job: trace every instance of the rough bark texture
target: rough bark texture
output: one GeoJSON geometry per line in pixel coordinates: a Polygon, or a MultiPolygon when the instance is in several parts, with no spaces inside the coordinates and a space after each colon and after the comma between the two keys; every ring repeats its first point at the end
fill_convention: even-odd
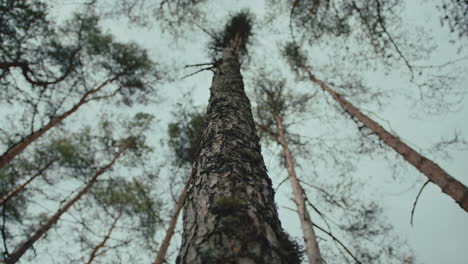
{"type": "Polygon", "coordinates": [[[305,203],[305,196],[296,174],[293,159],[285,136],[286,132],[284,127],[282,118],[276,116],[277,125],[279,134],[278,138],[278,142],[282,147],[290,182],[293,191],[294,199],[298,209],[298,213],[304,237],[305,248],[310,264],[322,264],[322,259],[317,240],[313,227],[313,223],[311,219],[305,203]]]}
{"type": "Polygon", "coordinates": [[[114,156],[112,160],[106,165],[98,170],[95,175],[91,178],[84,188],[61,208],[44,223],[40,226],[32,236],[22,242],[5,260],[5,264],[12,264],[16,263],[27,250],[32,247],[35,242],[40,239],[42,235],[46,233],[59,219],[62,215],[64,213],[77,201],[85,194],[88,192],[97,180],[98,177],[109,169],[127,148],[134,142],[131,141],[127,141],[114,156]]]}
{"type": "Polygon", "coordinates": [[[193,178],[193,170],[182,191],[174,209],[174,211],[170,221],[168,229],[161,245],[156,258],[153,264],[162,264],[165,260],[168,248],[170,244],[171,239],[174,233],[177,222],[180,212],[184,206],[187,195],[187,193],[193,178]]]}
{"type": "Polygon", "coordinates": [[[441,188],[442,191],[451,197],[468,213],[468,188],[462,183],[451,176],[434,162],[423,156],[402,141],[397,137],[393,135],[354,106],[320,80],[315,77],[307,67],[303,65],[302,67],[307,73],[310,80],[318,84],[322,89],[328,93],[340,104],[343,109],[361,122],[365,126],[376,134],[381,140],[398,153],[418,170],[425,175],[426,175],[429,180],[441,188]]]}
{"type": "Polygon", "coordinates": [[[203,135],[200,154],[193,167],[195,171],[192,186],[189,191],[184,211],[184,232],[177,263],[197,264],[208,263],[297,263],[298,252],[282,229],[277,213],[271,181],[268,176],[260,150],[259,139],[256,132],[249,100],[245,93],[238,60],[231,48],[225,48],[223,58],[214,76],[207,113],[207,127],[203,135]]]}

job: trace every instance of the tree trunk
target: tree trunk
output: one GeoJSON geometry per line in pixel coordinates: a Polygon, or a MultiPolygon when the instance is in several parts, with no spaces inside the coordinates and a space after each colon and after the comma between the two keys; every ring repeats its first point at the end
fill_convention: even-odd
{"type": "Polygon", "coordinates": [[[343,109],[361,122],[365,126],[376,134],[380,139],[404,158],[408,162],[427,177],[432,182],[441,188],[442,191],[453,198],[467,213],[468,211],[468,188],[463,184],[454,178],[432,161],[423,156],[406,144],[397,137],[393,135],[367,116],[320,80],[313,75],[307,66],[303,65],[301,66],[307,73],[310,80],[318,84],[322,89],[328,93],[340,104],[343,109]]]}
{"type": "Polygon", "coordinates": [[[193,178],[193,171],[192,171],[177,202],[172,216],[170,221],[169,226],[159,250],[156,258],[153,264],[161,264],[164,262],[171,239],[174,233],[177,222],[180,212],[184,205],[187,196],[187,192],[189,188],[193,178]]]}
{"type": "Polygon", "coordinates": [[[0,206],[2,206],[12,197],[22,190],[31,182],[37,177],[41,175],[46,170],[56,161],[54,160],[47,164],[42,168],[35,174],[32,176],[25,182],[9,192],[0,199],[0,206]]]}
{"type": "Polygon", "coordinates": [[[282,229],[277,213],[271,181],[268,176],[260,150],[260,146],[251,110],[250,102],[245,93],[235,46],[231,46],[224,49],[222,61],[218,67],[213,78],[207,114],[208,125],[203,134],[200,153],[193,167],[195,171],[191,189],[190,188],[184,210],[182,245],[176,262],[180,264],[185,263],[195,264],[210,263],[298,263],[298,254],[294,245],[282,229]]]}
{"type": "Polygon", "coordinates": [[[85,194],[88,192],[97,180],[98,177],[109,169],[126,149],[133,143],[133,141],[129,141],[123,145],[108,164],[98,170],[95,175],[91,178],[84,188],[68,202],[61,208],[43,224],[42,224],[32,236],[22,242],[5,260],[5,264],[12,264],[16,263],[27,250],[44,234],[58,221],[62,214],[66,212],[69,208],[85,194]]]}
{"type": "Polygon", "coordinates": [[[49,123],[22,139],[22,140],[11,147],[0,157],[0,169],[7,165],[11,160],[22,152],[27,147],[37,139],[49,130],[58,124],[69,116],[75,112],[84,104],[94,99],[88,99],[89,96],[97,92],[109,83],[115,80],[124,74],[119,74],[111,79],[109,79],[104,82],[97,88],[89,91],[84,94],[79,102],[74,105],[71,109],[59,116],[52,119],[49,123]]]}
{"type": "Polygon", "coordinates": [[[101,242],[94,247],[86,264],[91,264],[97,256],[102,255],[103,252],[102,252],[98,254],[98,251],[104,247],[109,239],[110,239],[111,234],[115,228],[118,220],[120,219],[121,213],[119,213],[113,222],[108,230],[107,234],[106,234],[101,242]]]}
{"type": "Polygon", "coordinates": [[[289,149],[285,134],[286,132],[284,127],[282,118],[276,116],[277,125],[279,134],[278,138],[278,142],[282,147],[285,159],[289,177],[294,196],[294,199],[297,206],[302,230],[303,232],[306,252],[308,256],[310,264],[321,264],[322,260],[316,236],[313,227],[313,223],[311,219],[306,206],[305,201],[303,190],[296,175],[295,169],[291,153],[289,149]]]}

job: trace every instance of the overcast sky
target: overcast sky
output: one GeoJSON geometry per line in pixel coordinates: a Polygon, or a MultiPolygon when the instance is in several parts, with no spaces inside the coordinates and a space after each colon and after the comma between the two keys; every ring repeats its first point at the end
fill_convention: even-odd
{"type": "MultiPolygon", "coordinates": [[[[416,255],[418,263],[438,264],[443,263],[459,264],[468,263],[468,215],[436,186],[429,184],[420,197],[414,220],[414,226],[410,226],[410,213],[413,202],[419,189],[425,181],[424,177],[412,167],[407,165],[389,149],[380,156],[380,152],[365,157],[355,165],[357,169],[348,175],[366,183],[362,187],[363,198],[370,197],[380,202],[390,223],[395,226],[395,231],[402,239],[406,239],[416,255]],[[396,172],[390,168],[394,165],[398,166],[396,172]]],[[[452,137],[456,132],[463,137],[468,137],[468,99],[457,93],[453,111],[440,113],[418,101],[419,91],[409,81],[409,74],[398,62],[394,70],[387,72],[367,70],[365,66],[357,67],[343,63],[344,71],[348,70],[365,78],[365,83],[375,91],[383,91],[387,95],[381,98],[382,107],[373,102],[356,102],[356,105],[386,128],[390,129],[411,146],[433,159],[443,168],[460,181],[468,186],[468,148],[449,149],[450,159],[444,159],[442,153],[431,152],[430,147],[442,139],[452,137]]],[[[184,80],[179,79],[191,70],[183,70],[183,65],[210,62],[206,46],[209,37],[200,30],[190,30],[181,38],[174,41],[168,33],[162,33],[158,26],[154,25],[148,28],[129,27],[125,18],[117,20],[103,21],[102,25],[120,40],[136,42],[147,48],[152,58],[173,70],[174,81],[159,87],[160,103],[131,111],[143,109],[156,115],[158,122],[155,128],[156,133],[153,144],[157,145],[166,135],[165,129],[171,120],[170,112],[185,92],[191,91],[197,106],[206,107],[213,73],[205,71],[184,80]]],[[[317,87],[305,82],[296,83],[284,61],[279,56],[278,47],[281,41],[289,40],[288,16],[280,16],[270,23],[263,23],[264,16],[270,11],[263,1],[210,1],[206,26],[218,30],[224,22],[227,14],[248,7],[256,16],[256,36],[253,41],[250,61],[243,69],[243,74],[247,82],[259,66],[277,70],[286,78],[294,89],[302,91],[317,91],[317,87]]],[[[418,27],[423,27],[430,33],[437,48],[426,61],[416,61],[415,65],[437,65],[468,55],[466,48],[461,50],[456,48],[467,44],[465,40],[459,40],[448,34],[446,27],[441,29],[435,4],[424,1],[408,1],[403,16],[405,29],[414,34],[418,32],[418,27]],[[450,40],[455,40],[456,44],[451,44],[450,40]]],[[[337,107],[324,95],[320,95],[311,107],[318,113],[327,113],[333,121],[322,125],[320,118],[311,114],[306,116],[302,125],[294,127],[293,131],[309,138],[334,133],[346,135],[347,131],[355,129],[350,121],[336,111],[337,107]]],[[[301,237],[297,216],[285,208],[295,206],[289,201],[291,192],[289,185],[285,183],[275,196],[279,207],[281,220],[286,230],[297,237],[301,237]]],[[[332,59],[334,51],[306,48],[308,57],[326,80],[335,79],[329,70],[337,61],[332,59]]],[[[278,166],[277,158],[273,154],[280,150],[273,146],[263,146],[265,160],[275,187],[286,176],[286,171],[278,166]]],[[[66,18],[77,6],[75,1],[56,1],[50,2],[58,5],[53,14],[60,20],[66,18]]],[[[300,159],[299,176],[315,181],[310,173],[314,168],[313,155],[300,159]]],[[[101,106],[93,106],[83,110],[72,119],[84,123],[93,121],[93,112],[101,106]]],[[[450,90],[466,92],[468,83],[466,77],[454,83],[450,90]]],[[[457,74],[467,72],[468,61],[460,61],[449,71],[457,74]]],[[[322,178],[333,177],[334,172],[333,168],[316,171],[322,178]]],[[[252,89],[246,84],[247,91],[252,89]]]]}

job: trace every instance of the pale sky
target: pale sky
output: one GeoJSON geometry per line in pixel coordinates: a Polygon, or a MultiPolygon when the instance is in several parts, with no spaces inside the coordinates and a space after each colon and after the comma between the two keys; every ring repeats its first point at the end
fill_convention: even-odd
{"type": "MultiPolygon", "coordinates": [[[[357,170],[348,175],[366,183],[359,192],[380,202],[388,220],[395,228],[395,233],[401,238],[408,241],[416,256],[418,263],[437,264],[441,263],[456,264],[468,263],[468,215],[436,186],[429,184],[420,197],[414,220],[414,226],[410,226],[410,214],[412,205],[419,189],[425,181],[425,177],[408,165],[390,149],[381,155],[381,151],[365,157],[355,165],[357,170]],[[398,168],[394,176],[390,167],[395,163],[398,168]]],[[[430,151],[430,147],[441,139],[452,137],[456,131],[463,137],[468,137],[468,99],[457,94],[458,104],[453,107],[456,111],[439,114],[430,113],[432,109],[420,103],[418,89],[409,82],[409,73],[398,63],[387,75],[380,71],[365,70],[365,66],[355,68],[343,62],[344,70],[361,75],[373,91],[384,91],[388,96],[380,98],[384,106],[380,108],[373,102],[356,102],[356,105],[386,128],[390,129],[411,146],[433,160],[457,179],[468,186],[468,148],[449,149],[450,159],[443,159],[443,154],[430,151]]],[[[155,135],[152,144],[157,145],[166,135],[167,123],[171,121],[170,110],[181,98],[182,93],[192,91],[197,106],[206,107],[213,73],[206,71],[183,80],[179,78],[191,72],[182,68],[187,64],[205,63],[209,61],[206,45],[208,41],[207,35],[200,30],[191,30],[185,33],[183,38],[175,41],[166,33],[161,33],[157,26],[144,29],[126,26],[128,22],[124,19],[103,21],[102,25],[120,40],[137,42],[148,50],[153,59],[178,71],[172,76],[175,80],[160,87],[161,100],[158,104],[137,108],[131,111],[146,110],[157,116],[158,122],[154,129],[155,135]]],[[[296,90],[314,92],[319,88],[307,82],[296,83],[285,62],[279,56],[278,41],[289,41],[287,16],[278,18],[272,23],[260,23],[256,25],[257,34],[253,41],[250,63],[242,69],[248,92],[248,77],[254,75],[255,66],[280,70],[296,90]]],[[[458,52],[457,47],[467,45],[466,40],[458,40],[447,34],[447,28],[441,28],[435,4],[422,1],[407,1],[403,18],[406,30],[415,36],[419,27],[426,27],[438,47],[426,61],[416,61],[414,65],[437,65],[468,55],[466,48],[458,52]],[[450,44],[451,39],[457,41],[456,45],[450,44]]],[[[312,107],[316,111],[334,119],[325,123],[312,114],[307,117],[303,125],[294,127],[294,132],[309,137],[336,133],[351,136],[356,134],[354,124],[337,112],[330,99],[321,94],[312,107]]],[[[259,23],[268,10],[263,1],[212,1],[208,8],[207,26],[213,29],[220,29],[226,19],[226,15],[246,7],[253,11],[259,23]]],[[[276,195],[281,220],[284,228],[295,237],[302,237],[296,214],[283,207],[295,207],[289,200],[291,191],[286,183],[276,195]]],[[[326,81],[334,78],[329,70],[337,61],[329,60],[334,51],[306,48],[309,61],[314,61],[314,67],[326,81]]],[[[275,187],[286,175],[286,170],[279,168],[277,160],[272,154],[280,150],[276,147],[262,146],[266,164],[275,187]]],[[[309,181],[314,182],[312,160],[314,155],[300,158],[299,177],[304,177],[309,181]]],[[[59,3],[54,15],[61,19],[67,17],[76,6],[75,1],[55,1],[50,3],[59,3]]],[[[105,109],[99,106],[91,106],[81,110],[73,119],[85,123],[93,122],[93,111],[105,109]]],[[[466,76],[452,86],[450,90],[466,93],[468,83],[466,76]]],[[[468,61],[461,61],[447,71],[457,73],[467,71],[468,61]]],[[[324,169],[315,172],[323,179],[333,177],[333,169],[324,169]]],[[[175,245],[179,244],[180,238],[175,238],[175,245]]]]}

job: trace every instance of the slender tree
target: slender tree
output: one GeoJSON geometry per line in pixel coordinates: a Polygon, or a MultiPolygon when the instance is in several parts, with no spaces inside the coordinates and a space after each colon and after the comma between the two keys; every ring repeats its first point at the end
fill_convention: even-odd
{"type": "Polygon", "coordinates": [[[284,53],[287,57],[292,68],[297,70],[304,71],[307,75],[310,81],[318,85],[322,90],[330,95],[343,109],[347,113],[352,117],[355,118],[374,133],[386,144],[393,149],[405,159],[409,163],[426,176],[428,180],[440,187],[442,191],[448,195],[460,205],[464,210],[468,212],[468,187],[453,177],[431,160],[425,157],[406,144],[400,139],[389,132],[376,122],[363,113],[338,93],[333,90],[329,86],[319,79],[311,72],[310,68],[307,64],[305,56],[300,52],[299,47],[293,44],[289,44],[284,50],[284,53]]]}
{"type": "Polygon", "coordinates": [[[258,120],[257,126],[260,132],[272,139],[282,147],[283,155],[286,167],[293,192],[293,197],[297,207],[297,211],[302,230],[306,253],[310,264],[319,264],[323,262],[321,254],[319,249],[318,240],[314,230],[314,224],[308,211],[304,192],[296,172],[293,156],[289,147],[287,136],[287,129],[284,122],[285,114],[304,111],[306,105],[312,97],[311,95],[303,95],[297,96],[285,93],[285,80],[281,80],[277,82],[271,80],[267,78],[267,74],[259,74],[257,79],[254,83],[256,95],[256,103],[257,101],[256,113],[258,120]]]}
{"type": "MultiPolygon", "coordinates": [[[[115,252],[113,257],[108,256],[107,260],[114,260],[124,252],[129,260],[142,256],[141,252],[130,252],[137,248],[148,248],[148,253],[152,252],[155,241],[153,237],[162,225],[162,220],[160,216],[161,206],[160,197],[153,192],[157,189],[148,179],[144,174],[129,180],[128,175],[117,177],[113,177],[106,181],[96,185],[91,192],[92,197],[91,202],[96,205],[94,213],[100,215],[104,214],[105,219],[111,218],[113,223],[109,224],[106,220],[107,233],[96,242],[89,238],[89,242],[82,244],[83,251],[88,252],[87,257],[88,262],[94,255],[93,259],[99,257],[104,261],[104,254],[109,254],[111,250],[115,252]]],[[[89,225],[79,233],[88,237],[97,236],[92,232],[88,232],[89,225]],[[86,231],[85,235],[82,231],[86,231]]],[[[85,209],[79,214],[88,219],[89,210],[85,209]]],[[[93,223],[93,218],[88,220],[93,223]]],[[[103,224],[99,221],[100,227],[103,224]]]]}
{"type": "Polygon", "coordinates": [[[118,214],[114,219],[114,220],[110,226],[104,237],[92,250],[87,261],[86,260],[86,264],[91,264],[96,258],[97,257],[104,254],[107,250],[103,250],[106,246],[106,244],[110,238],[112,233],[116,227],[117,223],[120,218],[121,214],[118,214]]]}
{"type": "MultiPolygon", "coordinates": [[[[287,83],[285,79],[273,79],[272,76],[279,76],[279,72],[259,70],[253,80],[256,107],[254,111],[258,128],[262,139],[266,142],[272,141],[280,146],[282,150],[281,159],[281,166],[287,168],[288,176],[278,185],[277,190],[288,178],[292,187],[294,200],[304,236],[305,249],[311,263],[320,261],[324,263],[333,262],[342,262],[350,259],[357,263],[385,263],[391,261],[400,261],[404,263],[413,263],[413,257],[411,252],[405,251],[404,243],[392,234],[391,227],[380,216],[382,209],[373,201],[362,201],[357,194],[363,188],[357,184],[357,179],[350,180],[349,174],[353,169],[345,162],[337,160],[337,148],[328,149],[326,142],[326,137],[322,136],[310,141],[305,141],[304,137],[292,133],[290,128],[307,123],[303,118],[312,111],[314,117],[321,118],[317,108],[311,111],[315,94],[304,94],[287,89],[287,83]],[[309,164],[300,179],[296,173],[297,159],[301,159],[309,164]],[[328,236],[331,240],[322,240],[318,251],[316,231],[321,235],[328,236]],[[331,173],[323,168],[325,164],[338,171],[331,173]],[[322,174],[334,176],[327,178],[325,183],[320,180],[322,174]],[[368,241],[378,246],[371,248],[363,246],[368,241]],[[312,172],[319,167],[322,167],[320,175],[312,172]],[[336,243],[338,251],[333,250],[329,245],[336,243]],[[345,171],[343,176],[336,172],[341,170],[345,171]],[[320,224],[311,220],[320,220],[320,224]],[[317,261],[316,254],[321,253],[317,261]],[[399,250],[393,250],[397,245],[399,250]],[[331,214],[334,220],[330,221],[331,214]],[[385,237],[385,241],[380,240],[385,237]]],[[[351,162],[359,157],[354,147],[350,145],[350,151],[344,160],[351,162]]]]}
{"type": "Polygon", "coordinates": [[[222,54],[221,61],[217,65],[211,88],[211,94],[207,111],[207,126],[202,137],[200,153],[193,167],[194,171],[193,185],[188,194],[184,211],[182,244],[176,263],[300,263],[300,255],[297,251],[297,244],[293,243],[282,229],[274,202],[274,193],[260,151],[259,139],[255,131],[255,127],[249,101],[245,93],[240,68],[239,57],[247,51],[248,40],[251,34],[252,24],[250,16],[245,12],[232,17],[221,34],[216,37],[214,47],[222,54]]]}
{"type": "Polygon", "coordinates": [[[45,165],[45,166],[41,168],[34,174],[30,177],[23,183],[17,186],[13,189],[7,192],[0,200],[0,206],[2,206],[10,199],[21,191],[25,189],[25,187],[29,184],[35,179],[43,174],[55,161],[50,161],[50,162],[45,165]]]}
{"type": "MultiPolygon", "coordinates": [[[[74,113],[84,105],[90,102],[104,100],[111,98],[118,98],[124,103],[129,105],[135,100],[144,102],[148,92],[152,89],[148,78],[154,74],[154,65],[144,50],[140,48],[135,44],[125,44],[115,41],[111,35],[102,33],[98,25],[99,20],[96,16],[90,15],[75,14],[73,18],[60,28],[51,33],[49,37],[45,39],[41,36],[37,36],[42,45],[38,47],[33,46],[31,53],[24,54],[22,46],[15,47],[7,44],[14,41],[18,41],[18,36],[12,33],[2,40],[5,44],[5,48],[0,51],[0,56],[8,61],[2,64],[3,71],[0,77],[6,84],[4,93],[15,94],[19,92],[24,98],[20,100],[28,113],[30,127],[25,131],[29,131],[18,140],[9,142],[6,150],[0,157],[0,168],[5,166],[33,142],[74,113]],[[28,81],[30,87],[17,87],[12,79],[10,68],[22,68],[23,78],[28,81]],[[51,73],[55,68],[64,69],[63,76],[51,81],[39,81],[34,76],[49,76],[41,72],[51,73]],[[76,40],[71,44],[67,43],[67,37],[76,40]],[[36,63],[27,61],[40,58],[41,62],[36,63]],[[30,93],[38,95],[30,98],[30,93]],[[47,52],[42,49],[48,47],[47,52]],[[68,64],[62,65],[67,60],[68,64]],[[10,35],[14,36],[9,40],[10,35]]],[[[41,16],[45,16],[46,11],[40,3],[36,6],[24,3],[13,9],[20,13],[30,13],[39,8],[41,16]]],[[[14,26],[13,31],[20,31],[29,26],[12,17],[10,23],[14,26]]],[[[48,21],[44,20],[40,26],[49,29],[48,21]]],[[[39,29],[30,34],[43,34],[39,29]]]]}
{"type": "Polygon", "coordinates": [[[108,121],[102,122],[99,132],[100,136],[91,134],[89,129],[70,135],[71,143],[56,139],[60,144],[56,142],[52,146],[56,153],[59,148],[63,153],[56,156],[63,156],[58,162],[62,173],[67,171],[67,165],[73,177],[79,178],[86,177],[86,182],[79,192],[69,199],[65,199],[66,203],[62,206],[51,216],[46,218],[35,231],[21,242],[12,253],[8,254],[4,261],[8,263],[15,263],[54,225],[58,222],[64,213],[69,212],[71,207],[81,201],[86,194],[91,193],[94,198],[98,197],[104,211],[110,211],[112,207],[117,208],[116,212],[121,212],[126,215],[136,215],[141,216],[140,230],[144,230],[150,237],[154,232],[154,227],[157,223],[151,201],[147,199],[141,199],[141,196],[147,196],[147,188],[137,181],[124,185],[125,180],[119,180],[120,185],[115,184],[110,180],[104,181],[111,187],[103,191],[97,179],[113,168],[119,158],[125,153],[126,158],[122,162],[130,163],[136,169],[135,163],[144,158],[142,156],[148,148],[144,143],[145,139],[142,133],[147,130],[153,117],[143,113],[137,113],[132,120],[124,123],[125,136],[117,138],[108,121]],[[105,166],[101,160],[109,156],[110,161],[105,166]],[[92,190],[96,184],[98,189],[96,194],[92,190]],[[79,153],[84,150],[89,153],[79,153]],[[142,215],[144,210],[146,216],[142,215]]]}
{"type": "MultiPolygon", "coordinates": [[[[175,115],[180,119],[179,122],[171,123],[168,128],[169,139],[169,143],[175,154],[175,159],[180,167],[193,164],[193,163],[198,155],[202,133],[205,126],[205,115],[198,113],[186,113],[183,111],[175,115]]],[[[167,230],[157,254],[154,264],[162,264],[165,260],[168,248],[169,248],[170,242],[174,234],[179,215],[185,203],[188,190],[191,185],[193,177],[193,170],[189,174],[189,175],[174,207],[167,230]]]]}
{"type": "Polygon", "coordinates": [[[27,250],[32,247],[34,243],[42,237],[60,218],[71,206],[90,190],[92,186],[96,183],[98,177],[104,173],[110,168],[111,168],[116,161],[122,154],[128,148],[135,143],[133,139],[129,139],[124,142],[120,148],[115,154],[108,164],[100,168],[95,174],[81,190],[70,200],[53,215],[46,220],[29,238],[25,240],[17,246],[13,252],[4,260],[6,264],[11,264],[16,263],[27,250]]]}

